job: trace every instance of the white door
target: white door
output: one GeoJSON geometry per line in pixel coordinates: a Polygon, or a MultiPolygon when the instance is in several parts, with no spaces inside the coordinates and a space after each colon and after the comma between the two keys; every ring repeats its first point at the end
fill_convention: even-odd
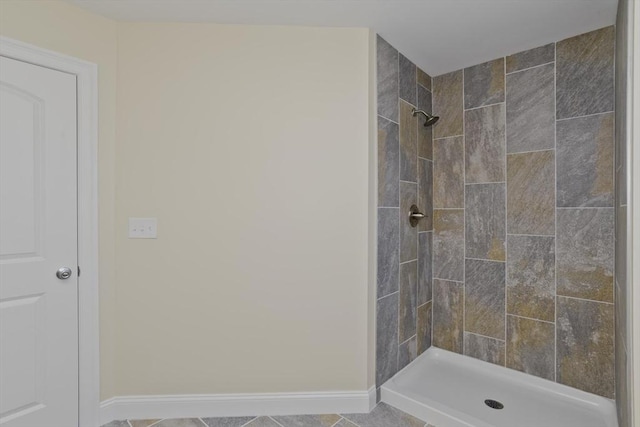
{"type": "Polygon", "coordinates": [[[76,152],[76,76],[0,56],[0,424],[4,427],[78,427],[78,322],[76,152]],[[68,267],[72,274],[66,279],[57,278],[56,271],[62,267],[68,267]]]}

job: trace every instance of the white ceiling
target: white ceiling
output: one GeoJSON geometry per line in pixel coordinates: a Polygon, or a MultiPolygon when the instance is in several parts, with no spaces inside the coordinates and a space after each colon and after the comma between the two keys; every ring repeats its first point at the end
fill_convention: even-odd
{"type": "Polygon", "coordinates": [[[378,33],[424,70],[434,76],[610,25],[615,23],[617,0],[68,0],[78,5],[99,14],[122,21],[169,22],[206,22],[230,24],[295,25],[341,27],[369,27],[378,33]]]}

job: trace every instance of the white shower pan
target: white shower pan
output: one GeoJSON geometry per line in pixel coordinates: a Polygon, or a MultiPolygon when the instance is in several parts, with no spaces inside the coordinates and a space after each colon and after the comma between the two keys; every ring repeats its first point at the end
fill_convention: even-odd
{"type": "Polygon", "coordinates": [[[437,427],[617,427],[615,404],[611,400],[513,370],[433,347],[425,352],[381,387],[381,400],[437,427]],[[495,400],[503,405],[503,409],[493,409],[486,404],[484,400],[495,400]]]}

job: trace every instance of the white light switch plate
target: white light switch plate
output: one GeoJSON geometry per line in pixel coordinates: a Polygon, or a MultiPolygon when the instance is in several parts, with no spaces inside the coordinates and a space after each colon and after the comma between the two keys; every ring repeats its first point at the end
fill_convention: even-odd
{"type": "Polygon", "coordinates": [[[153,239],[157,238],[157,218],[129,218],[129,231],[128,238],[147,239],[153,239]]]}

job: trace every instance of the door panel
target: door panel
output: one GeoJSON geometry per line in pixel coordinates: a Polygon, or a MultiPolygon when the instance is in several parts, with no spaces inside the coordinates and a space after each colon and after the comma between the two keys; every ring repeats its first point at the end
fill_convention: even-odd
{"type": "Polygon", "coordinates": [[[0,56],[0,424],[4,427],[70,427],[78,425],[78,362],[77,247],[76,76],[0,56]],[[61,280],[56,277],[57,268],[70,267],[73,273],[69,279],[61,280]]]}

